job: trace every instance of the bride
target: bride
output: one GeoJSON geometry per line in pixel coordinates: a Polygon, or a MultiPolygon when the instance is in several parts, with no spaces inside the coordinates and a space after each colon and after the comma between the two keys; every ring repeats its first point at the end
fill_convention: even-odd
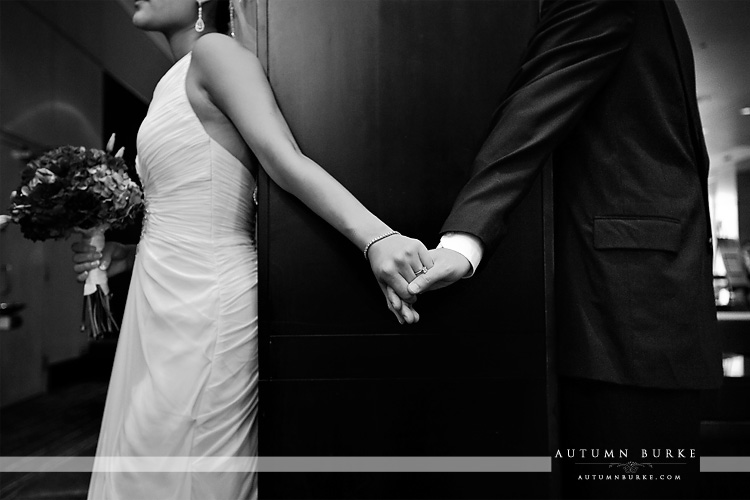
{"type": "Polygon", "coordinates": [[[157,85],[147,115],[139,129],[137,169],[144,188],[147,214],[138,247],[108,242],[101,253],[83,242],[74,245],[74,269],[82,281],[93,268],[107,269],[109,276],[132,269],[132,278],[108,394],[89,494],[91,500],[120,499],[241,499],[257,497],[256,473],[209,469],[207,462],[216,457],[255,457],[257,453],[258,357],[257,350],[257,258],[251,229],[255,206],[252,200],[258,162],[274,182],[300,200],[349,239],[368,257],[374,272],[389,267],[398,267],[400,282],[378,278],[389,308],[403,324],[419,320],[411,305],[396,294],[433,262],[421,242],[400,235],[371,213],[321,167],[301,153],[279,109],[258,58],[230,36],[222,34],[227,28],[229,4],[226,0],[136,0],[133,22],[137,28],[164,33],[177,61],[157,85]],[[180,457],[184,465],[172,472],[146,472],[110,465],[115,457],[180,457]]]}

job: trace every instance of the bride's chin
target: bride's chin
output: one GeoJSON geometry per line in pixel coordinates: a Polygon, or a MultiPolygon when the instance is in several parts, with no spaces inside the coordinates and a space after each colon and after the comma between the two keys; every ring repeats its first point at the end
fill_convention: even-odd
{"type": "Polygon", "coordinates": [[[132,22],[132,23],[136,28],[143,29],[144,22],[139,12],[137,12],[133,15],[132,22]]]}
{"type": "Polygon", "coordinates": [[[138,28],[144,30],[152,30],[154,29],[152,25],[155,24],[149,18],[149,16],[144,12],[136,11],[133,16],[132,21],[133,25],[138,28]]]}

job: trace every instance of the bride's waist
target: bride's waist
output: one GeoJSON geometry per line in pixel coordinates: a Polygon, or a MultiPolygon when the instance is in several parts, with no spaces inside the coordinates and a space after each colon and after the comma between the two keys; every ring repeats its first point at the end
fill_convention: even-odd
{"type": "Polygon", "coordinates": [[[248,221],[198,221],[174,220],[149,215],[144,218],[141,239],[148,238],[204,247],[219,244],[229,244],[233,243],[242,244],[252,241],[252,224],[248,221]]]}
{"type": "Polygon", "coordinates": [[[254,242],[247,238],[205,239],[201,241],[192,239],[177,239],[162,233],[151,233],[143,236],[137,245],[136,264],[139,268],[145,268],[148,275],[157,281],[164,281],[165,276],[178,276],[182,279],[188,277],[193,283],[202,280],[213,281],[217,275],[226,275],[223,279],[225,284],[232,280],[255,275],[257,271],[258,253],[254,242]]]}

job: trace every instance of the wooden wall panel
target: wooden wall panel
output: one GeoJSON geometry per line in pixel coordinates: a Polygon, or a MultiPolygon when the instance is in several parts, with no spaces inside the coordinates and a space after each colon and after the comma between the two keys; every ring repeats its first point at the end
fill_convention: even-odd
{"type": "MultiPolygon", "coordinates": [[[[545,456],[548,450],[545,237],[545,188],[540,180],[512,218],[510,234],[480,274],[450,288],[421,297],[417,305],[423,320],[418,325],[400,326],[388,310],[360,250],[290,196],[262,176],[260,218],[261,456],[545,456]]],[[[533,29],[538,9],[536,2],[484,0],[267,0],[259,2],[260,54],[281,107],[304,153],[319,162],[389,225],[434,247],[440,228],[463,182],[533,29]]],[[[546,496],[550,485],[547,474],[443,474],[263,474],[259,485],[262,498],[456,498],[546,496]]]]}

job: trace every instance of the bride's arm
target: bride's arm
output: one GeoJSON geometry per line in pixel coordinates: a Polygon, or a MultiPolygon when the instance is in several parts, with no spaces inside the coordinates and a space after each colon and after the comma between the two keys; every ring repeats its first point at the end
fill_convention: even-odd
{"type": "MultiPolygon", "coordinates": [[[[276,184],[296,197],[350,240],[361,250],[378,237],[391,232],[391,228],[368,210],[344,187],[316,163],[301,152],[277,104],[263,69],[256,57],[229,38],[221,35],[206,35],[194,46],[192,63],[197,83],[205,90],[211,100],[232,122],[254,153],[269,176],[276,184]]],[[[413,300],[406,287],[414,277],[414,270],[432,266],[432,260],[423,244],[417,240],[394,234],[369,246],[368,256],[373,270],[390,307],[401,310],[402,303],[386,287],[391,286],[400,297],[406,300],[413,300]]],[[[416,320],[408,309],[401,312],[408,322],[416,320]]]]}

